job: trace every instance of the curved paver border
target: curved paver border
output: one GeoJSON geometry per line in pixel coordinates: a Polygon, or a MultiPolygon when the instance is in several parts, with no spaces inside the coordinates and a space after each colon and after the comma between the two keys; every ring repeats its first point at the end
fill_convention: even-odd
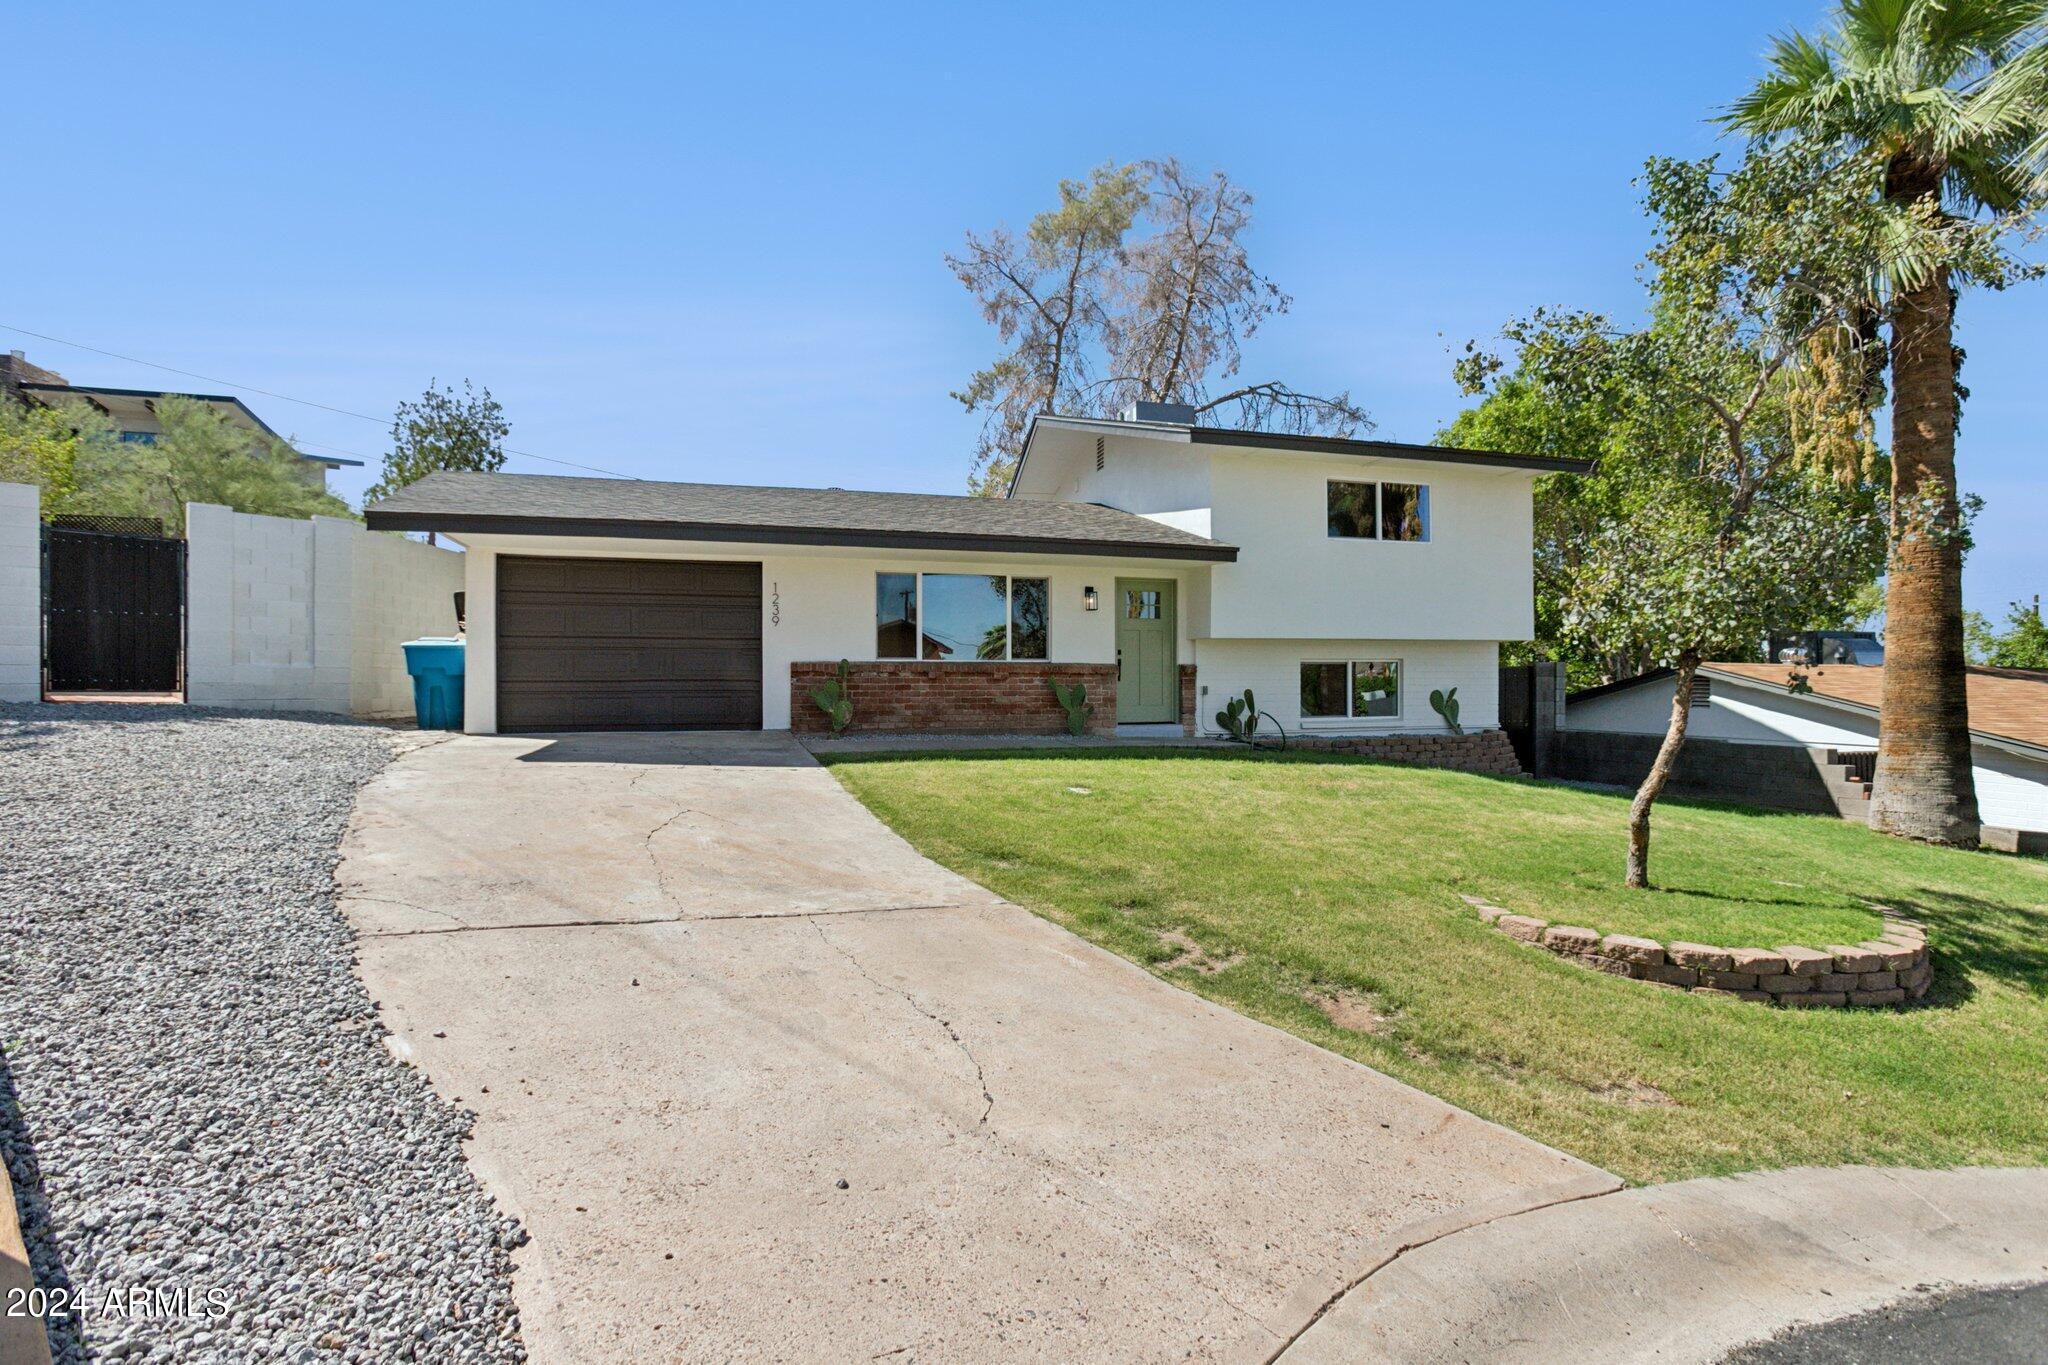
{"type": "Polygon", "coordinates": [[[1499,932],[1593,970],[1699,994],[1802,1007],[1876,1007],[1900,1005],[1923,998],[1932,982],[1932,971],[1924,927],[1881,906],[1886,931],[1878,938],[1857,944],[1812,948],[1786,944],[1775,949],[1727,948],[1683,942],[1662,943],[1637,936],[1610,934],[1513,912],[1466,893],[1460,897],[1499,932]]]}

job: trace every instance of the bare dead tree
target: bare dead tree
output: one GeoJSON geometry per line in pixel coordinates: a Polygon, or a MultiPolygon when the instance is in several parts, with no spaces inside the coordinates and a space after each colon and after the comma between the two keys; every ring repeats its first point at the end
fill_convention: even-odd
{"type": "Polygon", "coordinates": [[[1108,299],[1125,264],[1124,239],[1144,199],[1139,167],[1104,164],[1086,182],[1062,181],[1059,208],[1035,217],[1021,238],[1001,226],[984,236],[969,232],[964,254],[946,256],[948,266],[979,303],[984,319],[994,325],[1008,350],[953,396],[969,409],[987,413],[970,480],[976,493],[999,494],[1007,483],[1033,414],[1084,409],[1094,350],[1109,327],[1108,299]]]}
{"type": "Polygon", "coordinates": [[[1171,158],[1136,165],[1100,167],[1087,183],[1062,182],[1060,208],[1036,218],[1022,240],[1000,228],[984,236],[969,233],[966,253],[946,259],[1009,349],[953,397],[985,416],[971,483],[977,493],[1002,492],[1035,414],[1046,412],[1109,416],[1135,400],[1189,403],[1201,414],[1221,414],[1220,426],[1351,436],[1371,429],[1371,420],[1345,393],[1317,397],[1275,380],[1211,387],[1237,378],[1244,344],[1270,316],[1286,312],[1292,300],[1251,265],[1243,240],[1251,222],[1252,196],[1219,171],[1199,178],[1171,158]]]}

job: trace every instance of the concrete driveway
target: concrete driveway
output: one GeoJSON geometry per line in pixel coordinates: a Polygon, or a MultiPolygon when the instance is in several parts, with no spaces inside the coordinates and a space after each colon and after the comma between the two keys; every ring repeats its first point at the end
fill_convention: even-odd
{"type": "Polygon", "coordinates": [[[1269,1359],[1358,1278],[1402,1246],[1485,1219],[1617,1188],[1608,1174],[1153,978],[918,856],[784,736],[679,735],[453,739],[410,751],[364,790],[339,874],[370,992],[438,1089],[478,1113],[471,1159],[489,1188],[531,1231],[515,1286],[536,1361],[691,1359],[1269,1359]]]}

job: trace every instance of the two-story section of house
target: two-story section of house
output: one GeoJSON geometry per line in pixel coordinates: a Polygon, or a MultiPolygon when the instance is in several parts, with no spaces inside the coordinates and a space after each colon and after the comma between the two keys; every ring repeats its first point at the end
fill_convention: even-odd
{"type": "Polygon", "coordinates": [[[1216,733],[1215,711],[1246,690],[1285,732],[1328,738],[1449,734],[1429,695],[1455,688],[1464,731],[1496,730],[1498,645],[1532,635],[1532,486],[1544,472],[1585,470],[1581,461],[1200,427],[1189,409],[1147,404],[1120,419],[1038,418],[1006,499],[496,474],[436,474],[366,509],[371,528],[444,532],[465,545],[468,616],[466,727],[475,732],[626,728],[826,729],[827,715],[810,694],[847,671],[854,732],[1060,733],[1069,720],[1053,685],[1082,689],[1084,728],[1097,734],[1216,733]]]}
{"type": "Polygon", "coordinates": [[[1036,423],[1010,491],[1011,498],[1102,503],[1232,545],[1237,557],[1184,575],[1174,604],[1195,678],[1197,718],[1206,721],[1222,699],[1251,688],[1259,706],[1290,731],[1351,734],[1444,729],[1428,696],[1455,687],[1465,728],[1497,726],[1498,645],[1533,635],[1532,485],[1542,472],[1585,470],[1583,462],[1381,442],[1203,428],[1179,405],[1145,404],[1118,421],[1045,417],[1036,423]]]}

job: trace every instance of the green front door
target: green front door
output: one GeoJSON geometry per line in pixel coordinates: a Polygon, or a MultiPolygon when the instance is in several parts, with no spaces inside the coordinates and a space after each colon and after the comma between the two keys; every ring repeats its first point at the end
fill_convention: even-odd
{"type": "Polygon", "coordinates": [[[1119,665],[1116,718],[1119,723],[1172,723],[1180,721],[1177,657],[1177,630],[1174,581],[1118,579],[1116,585],[1116,637],[1119,665]]]}

